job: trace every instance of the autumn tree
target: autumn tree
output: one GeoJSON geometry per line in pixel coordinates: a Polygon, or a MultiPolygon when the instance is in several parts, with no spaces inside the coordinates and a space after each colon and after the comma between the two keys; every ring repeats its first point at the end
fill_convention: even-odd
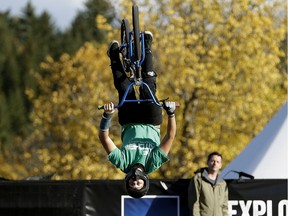
{"type": "Polygon", "coordinates": [[[73,53],[81,47],[87,40],[100,42],[104,37],[96,25],[95,20],[97,13],[102,14],[107,17],[108,22],[112,22],[114,10],[112,6],[105,1],[99,2],[92,0],[86,2],[86,8],[81,12],[81,16],[86,18],[72,26],[74,33],[68,29],[68,30],[59,31],[53,23],[49,14],[45,11],[40,14],[36,14],[34,6],[29,2],[23,7],[22,12],[19,16],[12,16],[8,11],[0,14],[1,45],[0,56],[0,142],[1,151],[0,154],[4,159],[13,169],[9,172],[4,165],[0,169],[0,177],[11,172],[11,176],[6,177],[15,177],[12,172],[21,173],[21,176],[26,175],[22,168],[16,171],[16,167],[22,163],[21,158],[24,152],[21,140],[25,139],[33,129],[29,118],[33,105],[28,99],[24,89],[34,89],[34,94],[40,96],[35,84],[35,80],[31,73],[36,72],[40,72],[39,67],[40,63],[44,60],[47,55],[51,56],[55,61],[64,53],[73,53]],[[82,37],[74,36],[76,31],[80,32],[82,37]],[[97,4],[92,7],[93,2],[97,4]]]}
{"type": "Polygon", "coordinates": [[[159,91],[162,97],[167,96],[180,102],[181,108],[177,111],[178,137],[170,155],[171,161],[161,168],[158,176],[165,177],[190,177],[199,166],[205,166],[206,155],[210,152],[216,150],[222,152],[227,163],[237,155],[244,147],[262,128],[272,116],[281,106],[287,98],[286,93],[287,83],[285,79],[286,73],[278,69],[280,59],[284,54],[280,48],[286,34],[285,23],[286,12],[283,1],[248,1],[244,0],[228,1],[211,0],[207,1],[184,1],[172,0],[170,1],[152,1],[147,6],[147,0],[140,6],[142,25],[142,29],[150,29],[154,34],[154,47],[159,77],[159,91]]]}
{"type": "MultiPolygon", "coordinates": [[[[279,63],[284,54],[280,48],[286,34],[283,2],[258,0],[251,2],[245,0],[227,1],[187,1],[172,0],[166,1],[137,1],[140,11],[140,26],[142,30],[151,30],[154,35],[154,60],[158,78],[158,98],[168,97],[172,100],[179,102],[181,106],[177,111],[177,138],[169,155],[171,160],[150,176],[154,178],[190,178],[196,169],[205,165],[206,156],[211,151],[217,150],[223,154],[226,163],[233,159],[262,128],[287,98],[286,93],[287,83],[279,63]]],[[[108,58],[106,54],[107,46],[111,39],[120,39],[119,28],[113,30],[105,17],[97,16],[97,26],[107,33],[107,41],[102,44],[87,43],[73,55],[63,54],[59,61],[49,58],[41,64],[41,73],[36,75],[40,91],[39,95],[29,89],[27,92],[35,107],[32,115],[35,131],[25,142],[23,155],[27,160],[26,166],[30,174],[56,172],[56,179],[79,178],[122,178],[123,176],[107,159],[106,154],[97,138],[97,132],[101,114],[96,108],[100,104],[111,101],[117,101],[117,93],[114,89],[108,58]]],[[[131,1],[122,1],[121,16],[131,20],[131,1]]],[[[120,145],[120,128],[115,117],[112,123],[111,136],[120,145]]],[[[161,130],[165,130],[164,124],[161,130]]]]}
{"type": "Polygon", "coordinates": [[[47,58],[47,60],[41,64],[42,75],[36,74],[40,90],[40,96],[34,97],[34,91],[28,91],[35,107],[32,117],[35,128],[34,132],[26,143],[29,148],[29,157],[27,166],[31,168],[31,173],[37,173],[37,169],[41,168],[43,173],[47,173],[56,172],[58,177],[62,179],[81,178],[89,179],[98,177],[107,178],[113,172],[113,166],[108,171],[107,160],[107,156],[98,141],[98,129],[99,119],[103,113],[97,110],[97,106],[102,104],[112,98],[117,99],[108,86],[112,85],[108,64],[109,66],[108,57],[102,53],[107,47],[99,44],[94,46],[88,42],[73,56],[63,54],[59,61],[55,61],[51,58],[47,58]],[[38,164],[37,168],[35,171],[35,164],[38,164]]]}

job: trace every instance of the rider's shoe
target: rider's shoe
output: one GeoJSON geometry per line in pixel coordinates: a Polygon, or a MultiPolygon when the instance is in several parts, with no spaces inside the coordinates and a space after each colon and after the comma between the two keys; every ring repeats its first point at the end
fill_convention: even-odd
{"type": "Polygon", "coordinates": [[[145,48],[146,49],[152,50],[151,49],[153,38],[153,34],[149,31],[145,31],[144,34],[145,48]]]}
{"type": "Polygon", "coordinates": [[[107,51],[107,55],[109,56],[111,60],[116,60],[116,58],[119,58],[119,42],[115,40],[113,40],[110,44],[108,49],[107,51]]]}

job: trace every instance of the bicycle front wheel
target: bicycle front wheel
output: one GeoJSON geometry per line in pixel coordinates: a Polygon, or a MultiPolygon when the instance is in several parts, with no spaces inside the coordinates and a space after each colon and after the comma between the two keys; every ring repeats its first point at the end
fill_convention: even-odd
{"type": "Polygon", "coordinates": [[[136,61],[140,61],[141,57],[140,42],[140,36],[139,19],[139,12],[138,7],[137,5],[133,5],[132,8],[132,12],[133,26],[134,48],[134,60],[136,61]]]}

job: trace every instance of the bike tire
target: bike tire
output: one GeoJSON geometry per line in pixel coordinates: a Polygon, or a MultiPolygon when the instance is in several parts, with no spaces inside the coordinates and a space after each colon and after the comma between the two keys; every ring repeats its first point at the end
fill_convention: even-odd
{"type": "Polygon", "coordinates": [[[139,19],[139,10],[137,5],[133,5],[132,7],[132,11],[133,27],[133,35],[134,39],[133,43],[134,47],[134,60],[136,61],[140,61],[141,57],[140,40],[140,36],[139,19]]]}
{"type": "Polygon", "coordinates": [[[129,23],[127,19],[123,19],[121,23],[121,44],[123,45],[121,53],[122,53],[122,55],[125,59],[129,59],[130,58],[129,53],[129,44],[130,40],[129,36],[130,32],[130,28],[129,23]]]}

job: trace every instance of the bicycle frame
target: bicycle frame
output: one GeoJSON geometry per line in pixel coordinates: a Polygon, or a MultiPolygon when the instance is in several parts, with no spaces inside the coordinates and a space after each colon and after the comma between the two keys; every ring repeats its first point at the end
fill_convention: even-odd
{"type": "Polygon", "coordinates": [[[115,106],[114,107],[114,108],[118,108],[122,106],[124,103],[129,102],[152,102],[156,104],[156,105],[161,107],[164,105],[160,103],[159,103],[154,96],[152,92],[147,83],[146,83],[142,81],[133,81],[135,82],[131,82],[125,91],[125,92],[119,104],[115,106]],[[131,89],[133,85],[143,85],[147,88],[151,98],[149,99],[138,99],[130,100],[132,99],[127,100],[126,98],[130,89],[131,89]]]}
{"type": "MultiPolygon", "coordinates": [[[[123,96],[119,104],[114,106],[115,109],[120,107],[124,105],[122,104],[129,102],[136,103],[151,102],[155,103],[157,106],[162,107],[163,107],[163,104],[158,102],[152,92],[147,83],[146,83],[142,81],[135,81],[130,83],[125,91],[123,96]],[[147,88],[151,98],[149,99],[126,99],[130,89],[135,85],[143,85],[147,88]]],[[[104,109],[104,108],[103,104],[102,106],[98,106],[98,109],[104,109]]],[[[164,101],[168,99],[168,98],[166,99],[160,101],[164,101]]]]}
{"type": "Polygon", "coordinates": [[[140,68],[145,59],[145,49],[144,34],[143,32],[139,33],[141,34],[141,38],[142,52],[141,58],[138,62],[138,60],[134,60],[133,57],[133,44],[132,42],[133,32],[130,32],[129,35],[129,50],[130,50],[129,52],[130,56],[129,56],[131,61],[135,66],[136,68],[140,68]]]}

